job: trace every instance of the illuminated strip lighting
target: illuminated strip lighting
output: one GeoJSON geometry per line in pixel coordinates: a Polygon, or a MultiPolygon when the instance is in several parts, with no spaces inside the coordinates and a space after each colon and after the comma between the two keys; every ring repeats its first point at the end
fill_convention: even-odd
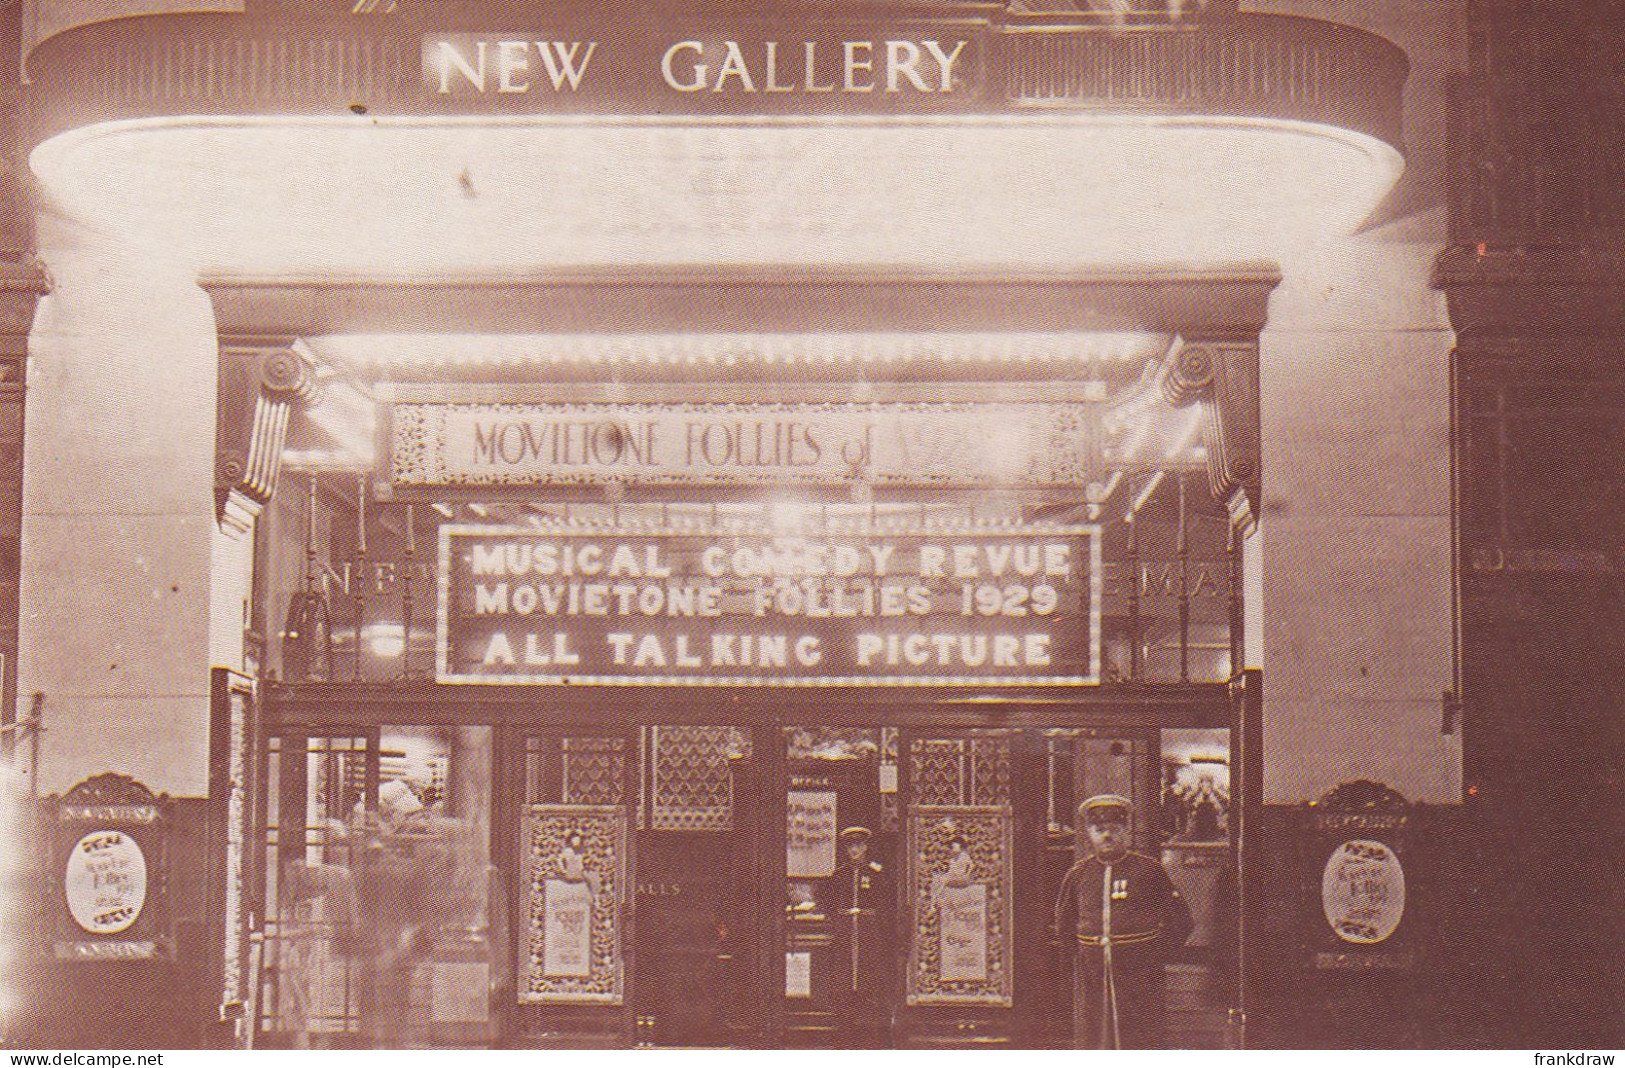
{"type": "MultiPolygon", "coordinates": [[[[700,534],[720,536],[733,535],[787,540],[806,539],[809,535],[787,532],[762,514],[734,513],[712,519],[699,517],[646,520],[637,515],[587,519],[574,515],[559,517],[533,514],[525,517],[527,526],[499,518],[488,524],[441,524],[441,530],[492,537],[549,535],[568,536],[641,535],[661,537],[700,534]]],[[[941,517],[931,520],[903,516],[842,524],[825,524],[812,528],[811,537],[856,536],[883,533],[907,535],[1009,532],[1043,535],[1077,535],[1081,529],[1076,523],[1023,523],[1018,519],[1004,517],[971,520],[965,517],[941,517]]],[[[490,518],[490,509],[483,505],[468,504],[469,511],[481,519],[490,518]]]]}
{"type": "Polygon", "coordinates": [[[335,354],[371,366],[414,366],[608,363],[727,366],[741,365],[864,364],[928,361],[950,364],[1039,364],[1063,362],[1126,362],[1142,359],[1168,346],[1167,335],[1130,332],[1036,332],[949,334],[894,332],[890,333],[739,334],[568,334],[497,338],[467,335],[432,339],[391,335],[355,336],[328,342],[335,354]]]}
{"type": "MultiPolygon", "coordinates": [[[[762,505],[690,505],[655,502],[603,505],[590,504],[524,505],[524,515],[505,519],[483,501],[462,505],[472,514],[493,524],[480,528],[488,533],[510,532],[529,534],[648,534],[652,535],[701,534],[788,538],[867,535],[877,533],[910,534],[973,534],[995,532],[1063,533],[1076,530],[1072,524],[1044,521],[1028,522],[1014,509],[979,513],[962,505],[926,506],[910,503],[875,505],[782,501],[779,505],[799,508],[799,524],[785,522],[785,512],[764,511],[762,505]],[[514,526],[520,519],[529,525],[514,526]]],[[[457,508],[443,503],[431,505],[444,519],[455,519],[457,508]]]]}

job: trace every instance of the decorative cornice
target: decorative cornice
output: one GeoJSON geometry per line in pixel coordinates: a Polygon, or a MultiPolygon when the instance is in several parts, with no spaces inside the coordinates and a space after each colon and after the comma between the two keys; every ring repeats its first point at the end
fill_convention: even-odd
{"type": "Polygon", "coordinates": [[[702,268],[630,270],[569,270],[517,278],[297,280],[221,278],[204,280],[222,334],[277,333],[309,337],[340,333],[446,332],[545,333],[654,331],[727,332],[928,330],[933,331],[1023,329],[1159,332],[1242,339],[1255,338],[1265,323],[1268,298],[1281,276],[1272,268],[1256,265],[1221,271],[1042,272],[947,273],[781,268],[702,268]]]}
{"type": "Polygon", "coordinates": [[[1494,247],[1486,245],[1457,245],[1447,248],[1436,261],[1432,284],[1446,293],[1451,319],[1459,338],[1479,336],[1536,337],[1587,335],[1617,336],[1625,331],[1625,250],[1609,247],[1571,245],[1494,247]]]}

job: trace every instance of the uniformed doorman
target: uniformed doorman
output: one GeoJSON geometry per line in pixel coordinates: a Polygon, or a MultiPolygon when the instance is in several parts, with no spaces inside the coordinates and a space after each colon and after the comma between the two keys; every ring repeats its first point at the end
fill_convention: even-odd
{"type": "Polygon", "coordinates": [[[893,888],[885,869],[868,855],[872,831],[859,825],[845,828],[838,836],[843,855],[826,883],[824,910],[831,920],[840,975],[838,986],[846,1040],[858,1048],[879,1048],[889,1044],[890,965],[894,949],[892,937],[893,888]]]}
{"type": "Polygon", "coordinates": [[[1056,906],[1056,929],[1061,938],[1075,940],[1074,1029],[1076,1047],[1111,1049],[1158,1048],[1165,1044],[1165,985],[1163,965],[1170,952],[1182,945],[1192,931],[1191,913],[1157,860],[1129,850],[1132,807],[1127,798],[1104,793],[1082,802],[1077,813],[1087,830],[1092,852],[1066,872],[1056,906]]]}

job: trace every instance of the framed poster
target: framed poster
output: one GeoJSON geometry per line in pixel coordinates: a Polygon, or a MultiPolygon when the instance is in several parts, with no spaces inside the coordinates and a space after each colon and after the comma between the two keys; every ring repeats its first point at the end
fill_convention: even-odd
{"type": "Polygon", "coordinates": [[[619,1004],[623,1001],[622,917],[626,883],[626,812],[621,806],[573,805],[534,805],[525,809],[520,844],[523,868],[521,936],[519,947],[517,996],[520,1002],[619,1004]]]}
{"type": "Polygon", "coordinates": [[[1013,1000],[1014,915],[1013,903],[1012,816],[1004,806],[915,806],[910,809],[907,828],[908,884],[912,903],[906,993],[908,1005],[953,1004],[1011,1005],[1013,1000]]]}
{"type": "Polygon", "coordinates": [[[59,915],[53,949],[58,960],[115,961],[167,959],[174,949],[166,905],[168,803],[131,777],[107,773],[84,780],[58,799],[55,810],[54,847],[59,915]]]}

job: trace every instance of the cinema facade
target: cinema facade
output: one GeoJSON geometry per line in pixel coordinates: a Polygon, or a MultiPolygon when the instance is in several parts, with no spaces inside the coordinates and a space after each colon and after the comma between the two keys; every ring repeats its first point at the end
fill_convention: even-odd
{"type": "Polygon", "coordinates": [[[987,2],[645,6],[260,0],[147,0],[119,5],[27,2],[4,13],[24,66],[5,86],[19,255],[5,275],[12,599],[4,699],[36,844],[15,863],[11,946],[38,980],[12,992],[11,1040],[80,1045],[424,1046],[841,1045],[850,989],[880,975],[890,1043],[909,1046],[1065,1045],[1070,951],[1049,928],[1056,887],[1079,847],[1075,802],[1100,791],[1133,798],[1137,847],[1160,858],[1193,907],[1197,932],[1167,965],[1170,1041],[1186,1046],[1356,1041],[1350,1007],[1415,1042],[1429,984],[1450,954],[1438,927],[1463,776],[1456,718],[1447,325],[1426,271],[1444,241],[1427,182],[1442,167],[1437,112],[1450,12],[1363,29],[1315,19],[1317,5],[1156,5],[1114,14],[987,2]],[[863,825],[896,891],[876,953],[858,952],[827,892],[842,829],[863,825]]]}

